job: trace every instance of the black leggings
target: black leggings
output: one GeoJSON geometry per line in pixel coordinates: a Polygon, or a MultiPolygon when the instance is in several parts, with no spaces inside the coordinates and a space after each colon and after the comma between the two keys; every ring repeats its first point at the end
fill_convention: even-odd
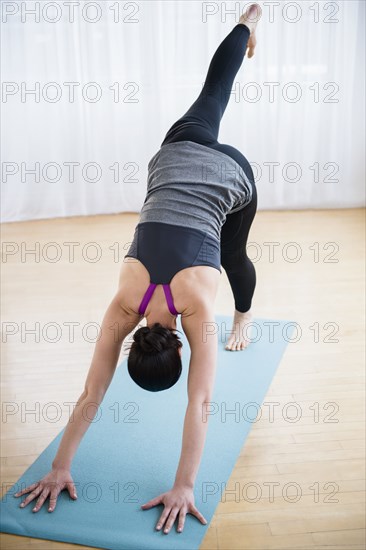
{"type": "Polygon", "coordinates": [[[228,103],[234,79],[241,65],[245,55],[250,32],[246,25],[238,23],[219,45],[211,61],[203,88],[197,99],[183,116],[173,124],[167,133],[161,145],[186,140],[192,141],[212,148],[227,154],[237,162],[242,168],[252,184],[253,193],[251,202],[240,210],[227,215],[226,219],[221,229],[221,263],[227,274],[233,294],[235,303],[235,309],[241,312],[247,312],[250,308],[256,284],[256,272],[253,264],[247,255],[246,248],[249,231],[257,209],[257,193],[252,169],[249,163],[242,153],[230,145],[222,144],[217,141],[221,119],[228,103]]]}

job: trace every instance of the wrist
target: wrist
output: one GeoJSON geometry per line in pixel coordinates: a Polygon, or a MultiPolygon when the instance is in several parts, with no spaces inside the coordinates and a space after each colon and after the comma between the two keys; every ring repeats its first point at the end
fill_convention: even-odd
{"type": "Polygon", "coordinates": [[[55,460],[54,460],[51,465],[52,469],[55,470],[63,470],[70,471],[70,464],[60,463],[59,463],[55,460]]]}
{"type": "Polygon", "coordinates": [[[178,489],[183,490],[181,489],[193,491],[194,489],[194,484],[193,482],[181,481],[176,480],[174,483],[173,489],[178,489]]]}

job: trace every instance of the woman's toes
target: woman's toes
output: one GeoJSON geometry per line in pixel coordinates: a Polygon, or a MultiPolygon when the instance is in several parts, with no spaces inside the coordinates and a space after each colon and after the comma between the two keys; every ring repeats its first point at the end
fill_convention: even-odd
{"type": "Polygon", "coordinates": [[[225,349],[229,350],[230,351],[231,351],[235,350],[235,342],[233,341],[229,341],[226,345],[225,349]]]}
{"type": "Polygon", "coordinates": [[[225,350],[234,351],[239,351],[247,348],[249,342],[248,342],[244,340],[239,341],[241,342],[236,342],[236,341],[229,343],[228,342],[225,346],[225,350]]]}
{"type": "Polygon", "coordinates": [[[252,4],[248,9],[246,13],[247,13],[248,17],[251,22],[257,23],[261,17],[262,13],[262,10],[259,4],[252,4]]]}
{"type": "Polygon", "coordinates": [[[237,339],[233,340],[229,339],[225,346],[225,350],[234,351],[239,351],[244,349],[248,346],[249,342],[247,339],[243,338],[238,341],[237,339]]]}

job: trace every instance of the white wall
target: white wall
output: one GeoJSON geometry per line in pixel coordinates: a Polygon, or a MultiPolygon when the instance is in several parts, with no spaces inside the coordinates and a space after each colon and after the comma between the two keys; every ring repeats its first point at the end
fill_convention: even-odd
{"type": "MultiPolygon", "coordinates": [[[[73,23],[67,2],[39,2],[40,16],[23,11],[34,9],[37,2],[2,2],[2,36],[1,53],[2,75],[2,222],[12,221],[140,210],[145,197],[147,165],[172,123],[186,111],[201,90],[210,59],[220,42],[238,21],[246,2],[165,1],[146,2],[75,2],[73,23]],[[88,102],[84,97],[94,98],[96,89],[90,82],[95,82],[102,95],[97,102],[88,102]],[[116,103],[110,87],[119,82],[120,98],[116,103]],[[72,103],[67,82],[78,83],[72,103]],[[40,98],[23,92],[37,86],[40,90],[40,98]],[[39,162],[39,182],[28,170],[34,167],[39,162]],[[77,163],[73,181],[67,163],[77,163]],[[114,182],[113,166],[119,166],[119,181],[114,182]],[[62,94],[58,101],[52,102],[56,90],[62,94]],[[110,8],[119,5],[119,15],[110,8]]],[[[360,207],[364,205],[364,61],[365,6],[363,1],[348,0],[344,2],[261,2],[263,16],[257,31],[258,45],[253,59],[245,58],[234,84],[232,97],[223,118],[219,141],[239,148],[252,164],[257,182],[260,209],[292,209],[360,207]],[[269,100],[270,83],[274,83],[274,101],[269,100]],[[299,101],[290,100],[298,93],[299,101]],[[258,101],[250,101],[258,94],[258,101]]]]}

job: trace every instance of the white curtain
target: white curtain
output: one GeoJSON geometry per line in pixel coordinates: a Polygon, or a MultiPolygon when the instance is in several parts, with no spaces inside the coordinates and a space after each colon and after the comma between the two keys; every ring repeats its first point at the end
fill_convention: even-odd
{"type": "MultiPolygon", "coordinates": [[[[1,47],[2,83],[2,208],[2,222],[70,216],[140,211],[146,192],[147,163],[159,147],[167,130],[188,108],[200,92],[212,56],[221,41],[238,21],[246,2],[145,1],[119,2],[115,1],[2,2],[2,42],[1,47]]],[[[257,31],[258,44],[254,58],[245,58],[233,85],[232,96],[222,121],[219,141],[237,147],[252,164],[258,189],[258,209],[306,209],[359,207],[365,204],[364,181],[365,116],[364,97],[364,60],[365,6],[364,1],[349,0],[342,2],[259,2],[264,12],[257,31]]]]}

